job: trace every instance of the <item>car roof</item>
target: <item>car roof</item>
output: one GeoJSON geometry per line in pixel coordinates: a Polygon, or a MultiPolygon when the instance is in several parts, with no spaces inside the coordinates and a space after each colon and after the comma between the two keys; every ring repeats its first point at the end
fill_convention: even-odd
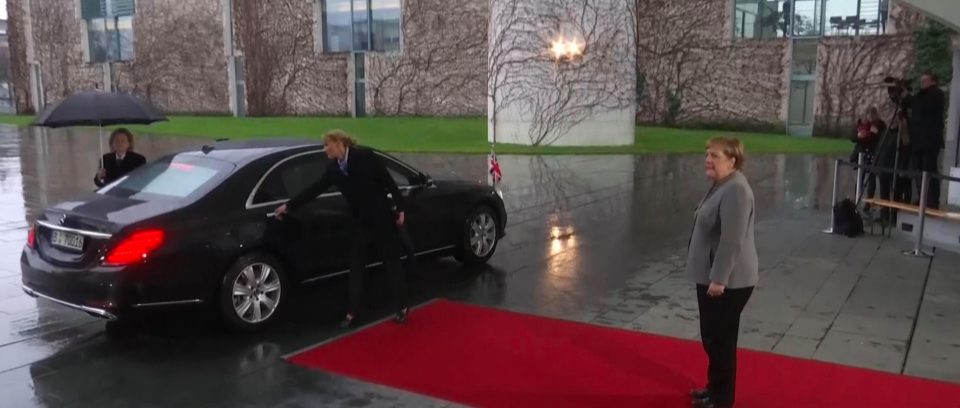
{"type": "Polygon", "coordinates": [[[282,138],[278,137],[274,138],[247,139],[239,140],[219,140],[205,144],[194,150],[181,151],[179,155],[199,156],[212,158],[233,163],[239,166],[271,154],[286,151],[296,151],[322,149],[323,145],[318,140],[282,138]]]}

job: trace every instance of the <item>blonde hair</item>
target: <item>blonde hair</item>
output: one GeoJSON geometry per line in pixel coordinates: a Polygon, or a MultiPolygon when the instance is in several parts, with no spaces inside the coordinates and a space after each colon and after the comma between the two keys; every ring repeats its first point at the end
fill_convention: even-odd
{"type": "Polygon", "coordinates": [[[743,168],[745,161],[745,151],[743,143],[737,138],[733,137],[715,137],[710,139],[706,143],[706,148],[716,147],[720,148],[724,155],[735,160],[734,167],[737,171],[743,168]]]}
{"type": "Polygon", "coordinates": [[[328,142],[341,143],[346,147],[351,147],[357,144],[356,140],[350,136],[344,131],[339,129],[329,131],[323,135],[324,140],[328,142]]]}

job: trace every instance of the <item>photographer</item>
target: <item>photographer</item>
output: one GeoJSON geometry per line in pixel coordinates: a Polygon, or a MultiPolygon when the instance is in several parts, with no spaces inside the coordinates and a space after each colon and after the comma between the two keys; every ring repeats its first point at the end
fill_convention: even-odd
{"type": "MultiPolygon", "coordinates": [[[[910,144],[912,152],[912,163],[915,170],[933,173],[939,173],[939,155],[944,146],[945,106],[945,95],[939,88],[937,75],[927,72],[921,78],[921,90],[912,98],[909,123],[910,129],[910,144]]],[[[926,204],[928,208],[938,209],[940,204],[940,180],[931,177],[927,190],[926,204]]],[[[918,191],[922,191],[921,180],[919,177],[916,181],[918,191]]]]}

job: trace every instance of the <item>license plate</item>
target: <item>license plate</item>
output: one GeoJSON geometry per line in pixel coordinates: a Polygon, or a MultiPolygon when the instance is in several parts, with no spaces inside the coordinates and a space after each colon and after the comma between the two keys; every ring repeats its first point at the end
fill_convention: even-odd
{"type": "Polygon", "coordinates": [[[83,249],[84,237],[80,235],[54,230],[51,237],[51,243],[56,246],[79,251],[83,249]]]}

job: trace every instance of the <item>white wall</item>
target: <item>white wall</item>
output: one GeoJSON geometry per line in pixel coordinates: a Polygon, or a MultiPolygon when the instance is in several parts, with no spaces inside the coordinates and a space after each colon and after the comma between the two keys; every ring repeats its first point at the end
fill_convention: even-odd
{"type": "Polygon", "coordinates": [[[931,18],[951,27],[955,30],[960,31],[960,3],[956,0],[895,0],[899,3],[914,9],[925,15],[926,17],[931,18]]]}
{"type": "MultiPolygon", "coordinates": [[[[946,142],[943,160],[943,167],[947,169],[954,167],[960,166],[960,161],[956,154],[960,136],[960,103],[960,42],[958,42],[954,48],[953,59],[953,77],[950,92],[950,99],[948,105],[948,120],[945,138],[946,142]]],[[[960,4],[957,4],[957,8],[960,8],[960,4]]]]}
{"type": "MultiPolygon", "coordinates": [[[[635,113],[634,107],[630,108],[594,114],[587,119],[574,126],[564,134],[557,137],[552,146],[604,146],[629,145],[634,143],[635,113]]],[[[497,143],[504,143],[530,145],[532,140],[529,134],[530,122],[517,108],[512,109],[508,108],[498,114],[497,129],[497,143]]],[[[493,141],[493,129],[488,125],[488,141],[493,141]]]]}

